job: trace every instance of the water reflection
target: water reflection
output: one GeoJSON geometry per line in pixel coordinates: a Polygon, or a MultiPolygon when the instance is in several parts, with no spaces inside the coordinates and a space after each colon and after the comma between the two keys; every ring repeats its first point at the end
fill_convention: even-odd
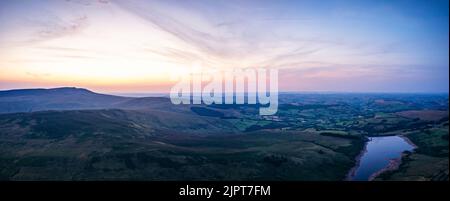
{"type": "Polygon", "coordinates": [[[414,148],[414,146],[410,144],[404,139],[398,136],[387,136],[385,137],[371,137],[366,145],[366,150],[364,154],[360,157],[359,165],[352,176],[352,180],[367,181],[373,174],[378,172],[389,165],[390,160],[395,159],[399,159],[403,151],[412,151],[414,148]]]}

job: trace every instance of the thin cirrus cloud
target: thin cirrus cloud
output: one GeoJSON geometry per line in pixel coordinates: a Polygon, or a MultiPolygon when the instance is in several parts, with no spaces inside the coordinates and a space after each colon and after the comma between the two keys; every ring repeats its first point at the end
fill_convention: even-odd
{"type": "Polygon", "coordinates": [[[0,2],[0,78],[1,88],[73,85],[102,91],[129,92],[168,91],[171,85],[170,74],[200,61],[205,66],[219,68],[238,68],[259,67],[280,69],[280,90],[291,91],[373,91],[396,92],[448,92],[448,1],[394,1],[390,2],[368,1],[223,1],[161,1],[157,0],[143,1],[132,0],[128,1],[102,0],[96,1],[78,0],[36,2],[4,1],[0,2]]]}

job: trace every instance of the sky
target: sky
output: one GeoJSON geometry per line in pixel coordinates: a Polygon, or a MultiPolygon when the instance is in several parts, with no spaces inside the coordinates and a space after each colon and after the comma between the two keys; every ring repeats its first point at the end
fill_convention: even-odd
{"type": "Polygon", "coordinates": [[[109,0],[31,0],[27,1],[1,0],[0,5],[0,90],[23,88],[46,88],[67,86],[84,87],[99,92],[132,93],[168,92],[175,82],[170,80],[171,75],[198,63],[209,68],[227,69],[238,68],[275,68],[279,70],[279,91],[371,92],[449,92],[449,1],[419,0],[391,1],[351,0],[321,1],[217,0],[150,1],[134,0],[121,1],[109,0]]]}

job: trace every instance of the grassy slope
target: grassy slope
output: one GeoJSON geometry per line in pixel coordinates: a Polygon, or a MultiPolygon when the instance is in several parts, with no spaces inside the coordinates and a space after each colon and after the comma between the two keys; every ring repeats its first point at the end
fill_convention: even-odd
{"type": "Polygon", "coordinates": [[[386,173],[379,176],[378,180],[449,180],[449,132],[448,121],[443,123],[436,128],[426,129],[422,131],[409,132],[406,137],[412,141],[418,148],[413,153],[409,153],[403,157],[402,161],[403,161],[398,170],[386,173]]]}
{"type": "MultiPolygon", "coordinates": [[[[188,119],[181,119],[158,114],[158,117],[164,116],[172,121],[158,119],[154,116],[131,111],[113,110],[91,110],[85,111],[44,112],[26,114],[0,115],[0,179],[7,180],[114,180],[120,179],[151,180],[317,180],[341,180],[354,163],[354,158],[358,153],[363,143],[359,140],[325,136],[316,133],[288,132],[283,133],[264,131],[242,135],[192,135],[176,129],[169,130],[158,121],[174,123],[166,126],[174,128],[179,123],[196,123],[204,121],[200,117],[188,119]]],[[[188,125],[178,125],[184,127],[189,131],[188,125]]],[[[227,125],[219,125],[209,122],[217,127],[227,125]]]]}
{"type": "Polygon", "coordinates": [[[394,180],[407,179],[422,180],[448,178],[448,112],[446,119],[440,125],[417,118],[403,117],[396,112],[407,110],[419,110],[425,108],[437,110],[448,110],[448,97],[408,96],[402,98],[400,94],[382,101],[380,95],[372,96],[334,95],[317,97],[309,95],[290,95],[287,102],[301,102],[301,105],[281,105],[276,121],[262,119],[257,113],[257,108],[250,107],[243,109],[233,106],[208,106],[209,109],[220,112],[231,118],[221,119],[219,113],[203,109],[199,113],[188,106],[180,106],[174,107],[164,99],[140,98],[118,103],[115,107],[127,110],[103,110],[55,111],[0,115],[0,179],[27,180],[85,180],[123,179],[164,180],[179,179],[196,180],[340,180],[354,164],[354,157],[360,152],[363,144],[358,136],[367,135],[406,135],[420,147],[416,152],[404,158],[404,162],[398,171],[383,175],[382,178],[394,180]]]}

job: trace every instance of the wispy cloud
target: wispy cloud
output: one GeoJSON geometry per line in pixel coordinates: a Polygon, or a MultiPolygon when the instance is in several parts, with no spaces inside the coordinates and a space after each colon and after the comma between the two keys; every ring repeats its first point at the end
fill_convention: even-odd
{"type": "Polygon", "coordinates": [[[63,19],[51,13],[47,13],[46,15],[42,16],[42,18],[34,19],[27,19],[27,26],[34,27],[35,31],[31,36],[29,40],[23,43],[29,43],[42,41],[49,40],[61,37],[72,34],[75,34],[79,32],[88,25],[88,20],[87,16],[80,16],[73,18],[67,19],[63,19]]]}
{"type": "Polygon", "coordinates": [[[39,79],[51,76],[51,74],[49,73],[38,73],[30,72],[26,72],[27,75],[35,79],[39,79]]]}
{"type": "Polygon", "coordinates": [[[312,89],[316,88],[333,87],[333,82],[348,82],[340,85],[341,89],[358,85],[361,89],[377,87],[381,90],[391,86],[416,87],[415,82],[424,80],[440,90],[449,88],[441,85],[449,79],[441,72],[448,72],[448,3],[437,2],[425,3],[419,1],[395,2],[364,1],[360,2],[310,1],[237,1],[233,0],[201,1],[190,0],[182,1],[166,0],[162,1],[112,0],[69,0],[24,3],[19,1],[0,2],[0,68],[7,69],[25,77],[43,78],[39,71],[57,72],[67,76],[107,75],[111,78],[133,80],[148,74],[158,78],[169,72],[199,61],[209,67],[262,67],[283,69],[281,85],[287,88],[295,88],[300,79],[312,89]],[[82,73],[75,69],[90,71],[82,73]],[[364,80],[371,80],[364,85],[364,80]],[[400,81],[406,84],[398,85],[400,81]]]}

